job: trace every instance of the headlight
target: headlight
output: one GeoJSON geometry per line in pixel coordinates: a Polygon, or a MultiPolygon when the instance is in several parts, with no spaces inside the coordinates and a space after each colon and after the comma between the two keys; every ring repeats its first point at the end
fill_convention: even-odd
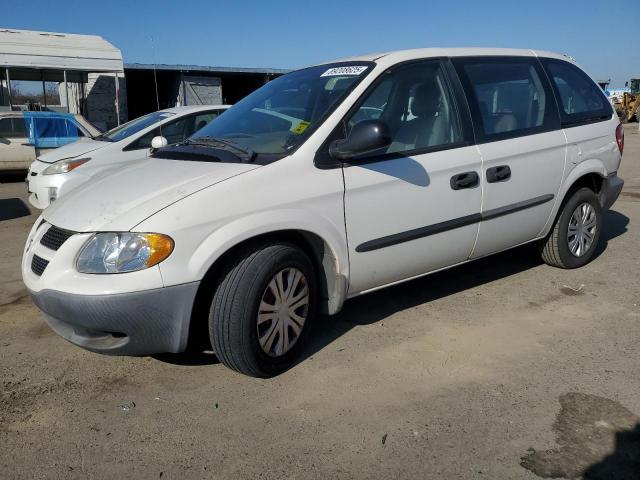
{"type": "Polygon", "coordinates": [[[51,175],[56,174],[67,173],[82,165],[90,160],[90,158],[81,158],[79,159],[66,159],[58,161],[54,163],[45,169],[42,174],[45,175],[51,175]]]}
{"type": "Polygon", "coordinates": [[[97,233],[85,244],[78,257],[76,263],[77,270],[82,273],[100,274],[133,272],[151,267],[158,264],[170,255],[174,246],[173,240],[166,235],[155,233],[138,233],[124,232],[122,233],[97,233]]]}

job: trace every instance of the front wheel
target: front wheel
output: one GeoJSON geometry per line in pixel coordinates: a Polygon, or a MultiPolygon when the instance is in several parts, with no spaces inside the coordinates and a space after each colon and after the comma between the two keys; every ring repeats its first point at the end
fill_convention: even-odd
{"type": "Polygon", "coordinates": [[[254,377],[268,378],[283,372],[293,364],[307,337],[316,313],[317,289],[313,264],[305,253],[293,245],[283,243],[260,245],[243,252],[232,266],[226,269],[214,294],[209,317],[209,330],[212,343],[219,360],[229,368],[254,377]]]}
{"type": "Polygon", "coordinates": [[[580,188],[572,194],[563,206],[550,233],[541,243],[541,255],[544,262],[550,265],[566,269],[577,268],[587,264],[593,255],[599,240],[602,228],[602,209],[596,194],[588,188],[580,188]]]}

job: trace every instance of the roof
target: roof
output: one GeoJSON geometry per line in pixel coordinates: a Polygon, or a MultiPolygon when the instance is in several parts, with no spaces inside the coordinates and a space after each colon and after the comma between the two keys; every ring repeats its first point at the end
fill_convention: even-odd
{"type": "Polygon", "coordinates": [[[219,109],[221,110],[225,110],[231,107],[230,105],[192,105],[188,106],[184,106],[168,108],[161,111],[176,114],[185,114],[191,112],[219,109]]]}
{"type": "Polygon", "coordinates": [[[46,69],[83,71],[92,72],[123,72],[122,54],[119,49],[99,36],[9,29],[0,28],[0,66],[13,67],[24,67],[46,69]]]}
{"type": "Polygon", "coordinates": [[[206,72],[229,73],[247,73],[270,74],[274,74],[278,75],[287,73],[291,70],[286,69],[264,68],[227,67],[217,66],[183,65],[185,64],[156,64],[126,63],[123,68],[135,70],[163,70],[189,72],[206,72]]]}
{"type": "Polygon", "coordinates": [[[32,117],[37,118],[57,118],[61,116],[68,117],[80,117],[81,115],[72,113],[52,111],[21,111],[5,111],[7,112],[0,111],[0,118],[23,118],[26,114],[32,117]]]}
{"type": "Polygon", "coordinates": [[[494,56],[540,56],[573,60],[572,58],[565,55],[550,52],[525,49],[495,48],[428,48],[401,50],[382,53],[376,53],[350,57],[323,63],[332,63],[348,61],[373,61],[384,60],[387,64],[414,58],[445,57],[469,56],[473,55],[494,56]]]}

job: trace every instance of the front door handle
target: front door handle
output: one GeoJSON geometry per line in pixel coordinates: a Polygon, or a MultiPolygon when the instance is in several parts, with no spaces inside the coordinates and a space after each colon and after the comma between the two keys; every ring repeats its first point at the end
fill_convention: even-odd
{"type": "Polygon", "coordinates": [[[479,185],[479,175],[474,171],[457,174],[451,177],[450,181],[450,185],[453,190],[456,190],[469,188],[473,188],[479,185]]]}
{"type": "Polygon", "coordinates": [[[487,169],[486,174],[487,182],[490,183],[500,182],[508,180],[511,176],[511,171],[509,165],[501,165],[503,166],[498,166],[487,169]]]}

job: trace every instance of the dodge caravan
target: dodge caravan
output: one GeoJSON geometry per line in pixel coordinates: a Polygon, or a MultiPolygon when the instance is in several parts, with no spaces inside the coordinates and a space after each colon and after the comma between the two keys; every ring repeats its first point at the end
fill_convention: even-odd
{"type": "Polygon", "coordinates": [[[501,49],[421,49],[358,57],[297,70],[269,82],[182,143],[162,148],[149,157],[81,186],[51,205],[35,223],[26,244],[22,265],[23,280],[51,328],[70,342],[98,353],[132,355],[183,351],[194,342],[207,340],[223,364],[247,375],[267,378],[290,368],[309,336],[318,312],[336,314],[346,299],[524,244],[538,241],[544,262],[560,268],[579,268],[591,259],[601,234],[603,213],[617,198],[624,182],[617,175],[623,148],[623,132],[604,94],[571,58],[547,52],[501,49]]]}

